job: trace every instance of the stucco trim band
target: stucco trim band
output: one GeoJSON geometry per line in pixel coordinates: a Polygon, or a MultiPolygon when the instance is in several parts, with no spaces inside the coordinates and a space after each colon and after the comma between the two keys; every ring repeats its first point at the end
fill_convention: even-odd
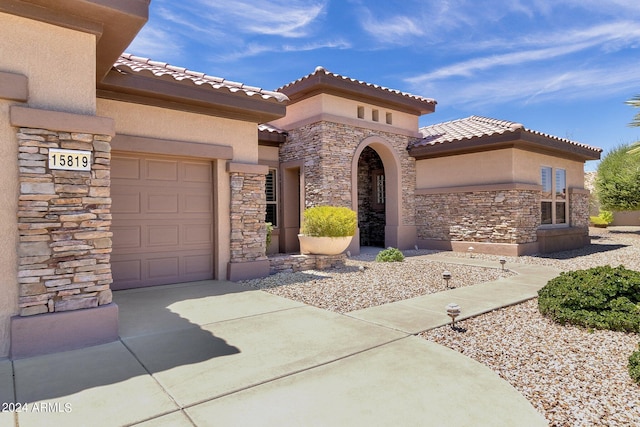
{"type": "Polygon", "coordinates": [[[70,113],[46,110],[17,106],[10,106],[10,122],[12,126],[39,129],[46,129],[54,131],[71,132],[115,136],[115,121],[111,118],[70,113]]]}
{"type": "Polygon", "coordinates": [[[541,191],[542,187],[536,184],[518,183],[501,183],[497,184],[493,184],[469,186],[448,187],[444,187],[429,189],[416,189],[416,195],[430,195],[435,194],[458,193],[496,191],[521,190],[528,191],[541,191]]]}
{"type": "Polygon", "coordinates": [[[21,74],[9,73],[0,71],[0,99],[4,99],[25,102],[28,100],[28,78],[21,74]]]}
{"type": "Polygon", "coordinates": [[[373,130],[381,132],[385,132],[415,138],[420,138],[421,134],[418,132],[412,131],[402,128],[378,122],[365,121],[364,119],[352,118],[345,117],[327,113],[321,113],[316,115],[302,119],[286,125],[288,130],[301,128],[308,125],[320,122],[329,122],[341,124],[358,128],[364,128],[368,130],[373,130]]]}
{"type": "Polygon", "coordinates": [[[222,159],[227,160],[233,158],[233,147],[227,146],[175,140],[169,140],[136,136],[124,134],[118,134],[111,140],[112,150],[142,153],[161,154],[211,159],[222,159]]]}
{"type": "Polygon", "coordinates": [[[111,303],[95,308],[52,313],[25,317],[16,316],[11,318],[11,343],[10,358],[15,359],[81,348],[111,342],[118,339],[118,305],[111,303]]]}
{"type": "Polygon", "coordinates": [[[265,165],[248,164],[242,163],[228,162],[226,168],[228,173],[241,173],[246,174],[267,175],[269,171],[269,167],[265,165]]]}
{"type": "Polygon", "coordinates": [[[418,239],[418,247],[422,249],[461,252],[467,253],[470,246],[474,247],[474,253],[480,253],[494,255],[510,256],[514,257],[534,254],[538,252],[538,243],[534,242],[518,244],[460,241],[454,241],[434,239],[418,239]]]}

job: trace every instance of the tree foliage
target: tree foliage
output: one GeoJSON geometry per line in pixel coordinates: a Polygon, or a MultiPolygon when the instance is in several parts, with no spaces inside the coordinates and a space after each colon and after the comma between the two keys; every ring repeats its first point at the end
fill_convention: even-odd
{"type": "MultiPolygon", "coordinates": [[[[640,95],[636,95],[635,97],[625,103],[629,105],[636,108],[640,108],[640,95]]],[[[631,146],[631,150],[628,150],[630,154],[640,155],[640,140],[631,146]]],[[[629,125],[633,127],[640,127],[640,113],[636,113],[632,121],[629,125]]]]}
{"type": "Polygon", "coordinates": [[[615,211],[623,211],[640,210],[640,156],[636,155],[629,155],[629,145],[621,145],[609,152],[602,160],[599,165],[596,183],[596,189],[598,198],[603,209],[615,211]]]}

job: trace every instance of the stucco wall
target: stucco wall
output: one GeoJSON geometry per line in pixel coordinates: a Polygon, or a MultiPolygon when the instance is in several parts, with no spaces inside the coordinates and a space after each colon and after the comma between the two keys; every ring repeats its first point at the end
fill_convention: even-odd
{"type": "Polygon", "coordinates": [[[10,102],[0,100],[0,158],[8,159],[0,170],[0,191],[3,196],[0,206],[0,235],[3,241],[0,250],[0,358],[8,356],[9,348],[9,318],[18,313],[17,257],[17,246],[18,236],[16,223],[18,192],[18,169],[17,165],[18,147],[15,129],[9,125],[8,118],[10,102]]]}
{"type": "Polygon", "coordinates": [[[545,166],[566,169],[567,173],[567,184],[569,188],[584,188],[584,166],[583,162],[546,154],[511,148],[492,151],[418,160],[416,164],[417,170],[417,188],[424,189],[503,183],[513,182],[531,184],[540,184],[540,167],[545,166]]]}
{"type": "Polygon", "coordinates": [[[95,57],[96,43],[95,36],[11,15],[0,13],[0,26],[2,33],[0,40],[0,71],[12,72],[25,75],[29,78],[29,106],[46,109],[84,114],[95,114],[95,57]]]}
{"type": "Polygon", "coordinates": [[[500,150],[465,154],[453,156],[424,159],[416,161],[417,175],[417,188],[425,189],[500,183],[514,182],[513,150],[509,149],[500,150]]]}
{"type": "MultiPolygon", "coordinates": [[[[2,33],[0,40],[0,71],[24,75],[28,80],[28,107],[92,115],[95,113],[95,36],[11,15],[0,13],[0,26],[2,33]]],[[[9,124],[9,107],[13,104],[25,105],[20,102],[0,100],[0,158],[7,160],[0,169],[0,190],[3,195],[3,201],[0,205],[0,233],[3,243],[0,248],[0,322],[0,357],[7,357],[9,350],[9,318],[18,313],[17,256],[17,227],[18,173],[18,146],[15,128],[9,124]]]]}
{"type": "Polygon", "coordinates": [[[376,125],[390,127],[389,132],[401,132],[415,134],[418,128],[418,116],[364,102],[339,97],[327,94],[319,94],[310,98],[292,104],[287,107],[287,113],[285,117],[272,122],[276,126],[285,129],[290,129],[292,124],[296,124],[308,118],[316,118],[321,114],[328,114],[336,117],[340,117],[351,124],[358,125],[350,121],[362,122],[359,126],[376,125]],[[386,119],[386,113],[392,113],[392,124],[387,126],[386,119]],[[363,118],[358,118],[358,106],[365,108],[363,118]],[[372,110],[378,110],[378,122],[372,119],[372,110]]]}
{"type": "MultiPolygon", "coordinates": [[[[253,123],[185,112],[149,106],[102,99],[97,99],[97,115],[115,118],[117,134],[124,134],[154,138],[223,145],[233,147],[233,161],[243,163],[258,163],[258,147],[257,143],[258,135],[257,124],[253,123]]],[[[188,152],[183,154],[188,157],[188,152]]]]}

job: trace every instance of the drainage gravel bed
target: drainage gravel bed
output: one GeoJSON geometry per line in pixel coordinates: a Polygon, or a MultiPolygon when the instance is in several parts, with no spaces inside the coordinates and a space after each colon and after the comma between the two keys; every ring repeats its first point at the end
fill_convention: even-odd
{"type": "MultiPolygon", "coordinates": [[[[640,341],[640,334],[595,330],[559,325],[540,315],[537,308],[537,299],[455,323],[466,332],[455,332],[448,326],[421,333],[421,337],[449,347],[488,366],[522,393],[546,418],[552,426],[640,426],[640,386],[630,379],[627,368],[628,358],[640,341]]],[[[444,290],[442,271],[448,270],[452,273],[451,286],[462,287],[496,279],[508,273],[500,270],[472,267],[429,261],[428,257],[408,258],[402,263],[375,263],[369,254],[347,260],[345,268],[328,271],[310,271],[295,273],[281,273],[245,283],[268,292],[336,312],[343,313],[444,290]]],[[[507,266],[512,263],[545,265],[564,271],[590,268],[601,265],[623,266],[640,271],[640,227],[610,227],[606,229],[591,228],[592,244],[582,249],[541,256],[507,258],[507,266]]],[[[441,252],[437,254],[459,258],[469,256],[461,253],[441,252]]],[[[476,254],[473,256],[497,261],[499,257],[476,254]]],[[[430,251],[407,251],[413,255],[429,255],[430,251]]]]}

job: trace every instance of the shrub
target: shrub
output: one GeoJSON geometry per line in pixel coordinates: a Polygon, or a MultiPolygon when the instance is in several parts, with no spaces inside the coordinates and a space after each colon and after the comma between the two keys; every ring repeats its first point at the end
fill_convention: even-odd
{"type": "Polygon", "coordinates": [[[636,382],[640,384],[640,345],[639,343],[638,350],[632,353],[628,360],[628,367],[629,373],[632,379],[636,382]]]}
{"type": "Polygon", "coordinates": [[[357,214],[352,210],[346,207],[324,206],[319,206],[306,209],[303,215],[303,222],[301,230],[302,234],[309,236],[324,237],[335,237],[354,236],[357,225],[357,214]]]}
{"type": "Polygon", "coordinates": [[[612,223],[614,218],[613,215],[613,213],[611,211],[603,210],[601,211],[600,211],[598,216],[600,219],[604,221],[608,224],[612,223]]]}
{"type": "Polygon", "coordinates": [[[375,259],[376,262],[400,262],[404,261],[404,256],[400,250],[395,248],[390,247],[383,250],[378,253],[375,259]]]}
{"type": "Polygon", "coordinates": [[[273,225],[271,222],[266,222],[266,248],[268,249],[270,245],[272,239],[273,225]]]}
{"type": "Polygon", "coordinates": [[[606,220],[603,219],[599,216],[590,216],[590,221],[593,225],[600,226],[605,226],[609,224],[606,220]]]}
{"type": "Polygon", "coordinates": [[[552,280],[538,292],[538,303],[540,312],[557,322],[563,324],[568,323],[581,326],[622,331],[640,332],[640,272],[626,269],[622,266],[614,268],[607,265],[586,270],[564,272],[552,280]]]}

